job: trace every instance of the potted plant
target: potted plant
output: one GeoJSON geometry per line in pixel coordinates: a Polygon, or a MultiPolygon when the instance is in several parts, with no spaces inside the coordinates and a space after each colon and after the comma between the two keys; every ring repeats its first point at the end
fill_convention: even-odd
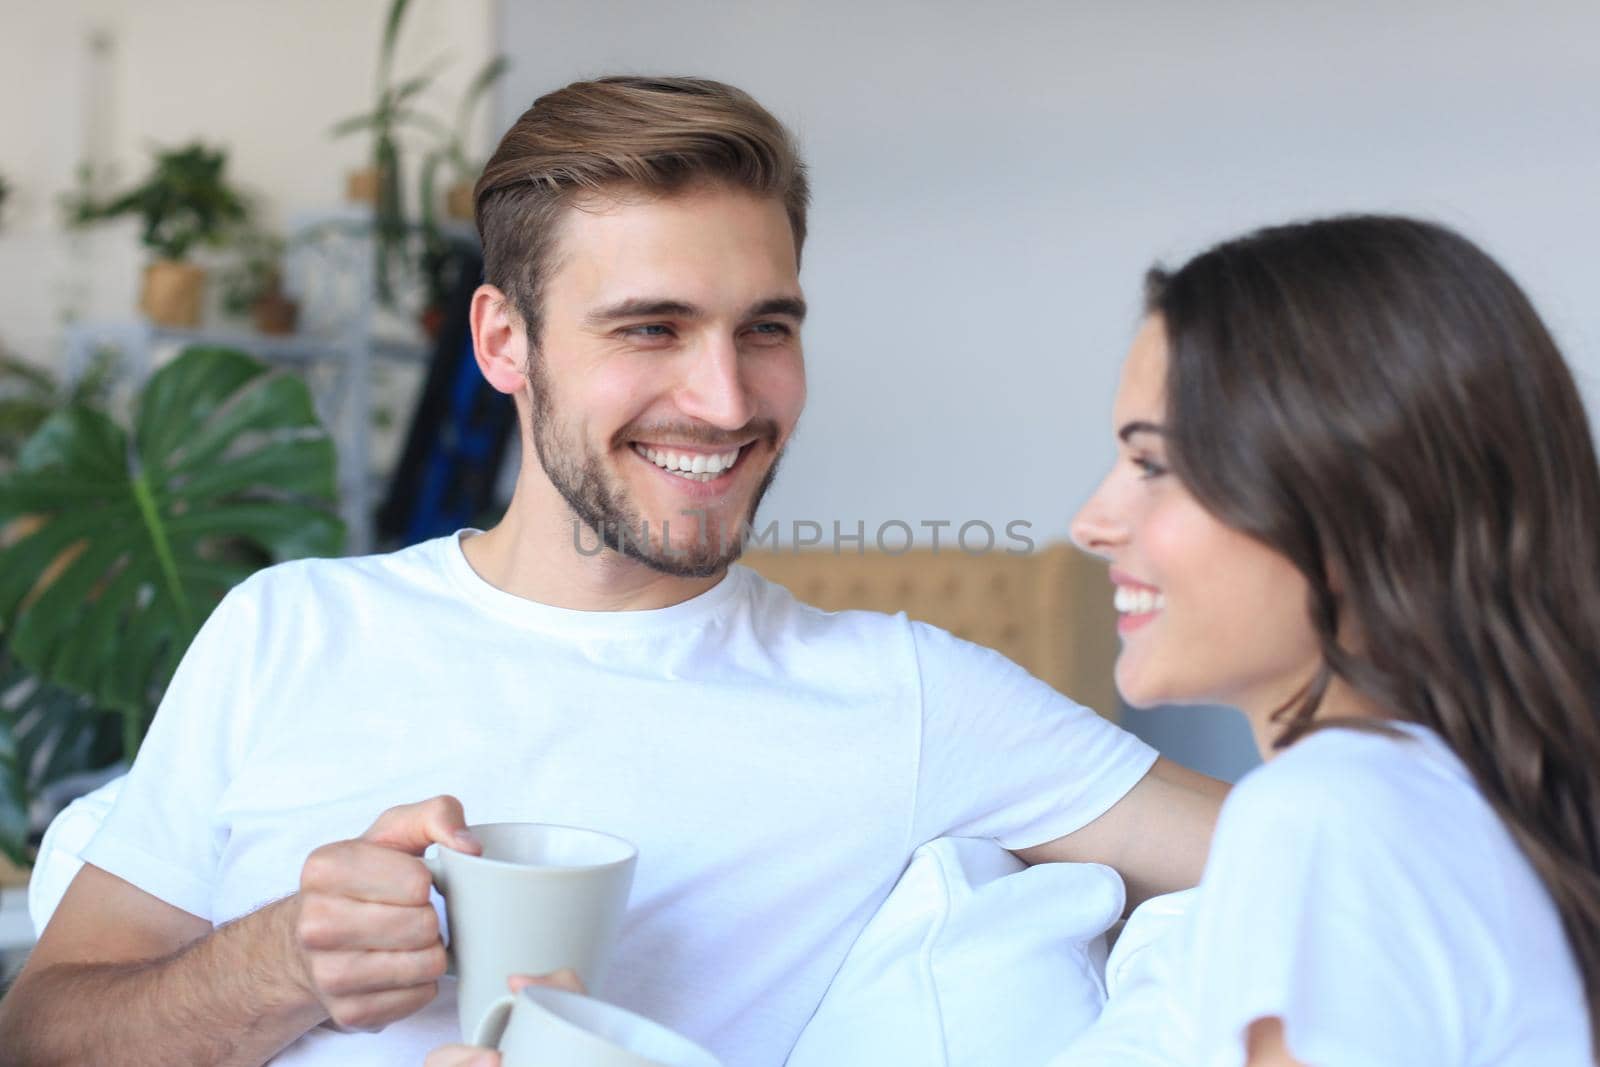
{"type": "Polygon", "coordinates": [[[85,198],[73,207],[74,222],[83,223],[132,215],[142,220],[142,241],[154,257],[145,269],[140,307],[151,320],[161,325],[186,327],[199,324],[205,271],[187,258],[198,245],[219,243],[230,228],[244,222],[249,213],[244,197],[225,181],[226,152],[197,142],[174,149],[156,149],[152,171],[141,184],[101,204],[85,198]]]}
{"type": "Polygon", "coordinates": [[[450,168],[452,180],[445,195],[446,215],[457,220],[471,220],[474,216],[473,189],[484,162],[468,155],[472,121],[486,94],[509,68],[509,58],[502,55],[493,58],[480,69],[469,84],[457,108],[454,124],[443,130],[438,142],[425,158],[422,166],[421,199],[425,227],[433,211],[439,169],[450,168]]]}
{"type": "Polygon", "coordinates": [[[22,447],[13,469],[0,475],[0,852],[24,862],[28,799],[63,770],[133,758],[178,660],[206,617],[227,589],[267,563],[303,556],[337,554],[344,528],[335,513],[335,452],[304,382],[232,349],[191,347],[148,379],[128,427],[90,404],[70,404],[52,413],[22,447]]]}
{"type": "Polygon", "coordinates": [[[294,333],[298,317],[298,304],[283,292],[281,265],[286,246],[282,237],[254,227],[245,227],[231,243],[236,258],[219,275],[223,310],[232,315],[249,316],[255,329],[262,334],[279,335],[294,333]]]}
{"type": "Polygon", "coordinates": [[[444,319],[444,306],[458,278],[461,257],[443,233],[438,217],[438,186],[441,171],[448,166],[454,178],[445,197],[446,215],[459,220],[471,220],[474,214],[473,187],[483,162],[469,157],[467,149],[473,116],[488,90],[502,77],[510,63],[504,55],[491,59],[472,79],[457,109],[454,127],[439,126],[439,140],[423,160],[419,184],[421,253],[418,265],[424,287],[424,303],[419,318],[424,333],[431,338],[436,337],[444,319]]]}
{"type": "Polygon", "coordinates": [[[398,133],[406,125],[433,127],[433,120],[414,109],[414,99],[432,83],[432,70],[395,83],[392,72],[399,32],[411,0],[392,0],[386,19],[380,47],[374,107],[369,111],[340,121],[331,131],[335,139],[364,131],[371,134],[371,155],[368,167],[349,176],[346,193],[352,201],[372,203],[375,247],[375,281],[379,302],[391,306],[394,298],[393,276],[403,256],[408,224],[403,198],[402,161],[398,133]]]}

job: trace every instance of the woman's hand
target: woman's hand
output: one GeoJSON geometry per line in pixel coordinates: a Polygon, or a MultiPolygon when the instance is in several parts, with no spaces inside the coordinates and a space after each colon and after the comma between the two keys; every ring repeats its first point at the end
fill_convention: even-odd
{"type": "Polygon", "coordinates": [[[434,1050],[425,1058],[424,1067],[500,1067],[501,1059],[499,1053],[491,1050],[465,1045],[447,1045],[434,1050]]]}
{"type": "MultiPolygon", "coordinates": [[[[497,1051],[469,1045],[453,1044],[434,1049],[426,1058],[423,1067],[500,1067],[501,1059],[497,1051]]],[[[507,983],[514,994],[529,986],[539,986],[562,989],[585,995],[585,989],[575,973],[568,968],[550,975],[542,976],[512,976],[507,983]]]]}

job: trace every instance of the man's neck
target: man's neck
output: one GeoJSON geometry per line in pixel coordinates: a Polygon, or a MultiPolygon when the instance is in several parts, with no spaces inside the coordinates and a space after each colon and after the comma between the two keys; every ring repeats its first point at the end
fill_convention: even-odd
{"type": "MultiPolygon", "coordinates": [[[[682,578],[663,574],[608,548],[593,552],[598,542],[594,532],[580,525],[563,498],[544,477],[530,478],[526,461],[510,505],[503,519],[487,532],[465,539],[461,549],[475,572],[496,588],[522,598],[555,607],[589,611],[627,611],[657,609],[680,603],[708,590],[721,580],[722,574],[704,578],[682,578]]],[[[535,458],[532,469],[542,474],[535,458]]]]}

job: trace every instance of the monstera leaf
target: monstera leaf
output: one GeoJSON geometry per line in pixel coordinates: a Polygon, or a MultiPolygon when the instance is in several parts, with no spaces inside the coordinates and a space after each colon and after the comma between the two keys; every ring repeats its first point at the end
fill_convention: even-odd
{"type": "Polygon", "coordinates": [[[38,679],[0,647],[0,852],[18,866],[27,866],[29,834],[37,828],[30,820],[31,801],[51,783],[116,763],[122,752],[123,716],[97,706],[81,694],[38,679]]]}
{"type": "Polygon", "coordinates": [[[308,555],[335,555],[343,542],[343,526],[334,513],[335,454],[303,382],[230,348],[190,348],[152,377],[141,393],[131,435],[104,413],[74,405],[53,414],[22,447],[15,470],[0,478],[0,614],[10,654],[38,679],[81,695],[95,707],[122,713],[124,755],[131,758],[172,671],[205,617],[229,588],[266,563],[308,555]]]}

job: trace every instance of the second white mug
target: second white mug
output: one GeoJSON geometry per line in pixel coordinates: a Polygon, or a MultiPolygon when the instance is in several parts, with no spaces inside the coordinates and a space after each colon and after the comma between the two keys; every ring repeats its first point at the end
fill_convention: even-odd
{"type": "Polygon", "coordinates": [[[473,1044],[500,1050],[503,1067],[721,1067],[714,1055],[666,1027],[614,1005],[568,991],[543,987],[526,987],[519,994],[502,997],[490,1007],[475,1034],[473,1044]]]}

